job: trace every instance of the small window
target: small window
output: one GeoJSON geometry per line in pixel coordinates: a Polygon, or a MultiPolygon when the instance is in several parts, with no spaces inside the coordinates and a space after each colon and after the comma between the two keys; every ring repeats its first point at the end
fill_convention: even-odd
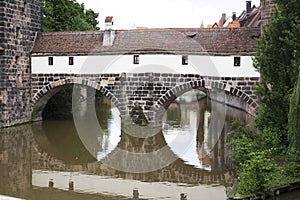
{"type": "Polygon", "coordinates": [[[26,17],[28,13],[28,11],[27,0],[24,0],[24,16],[26,17]]]}
{"type": "Polygon", "coordinates": [[[182,56],[182,65],[188,65],[188,56],[182,56]]]}
{"type": "Polygon", "coordinates": [[[74,65],[74,57],[69,57],[69,65],[74,65]]]}
{"type": "Polygon", "coordinates": [[[53,57],[48,57],[48,65],[53,65],[53,57]]]}
{"type": "Polygon", "coordinates": [[[134,55],[133,60],[134,65],[135,64],[139,64],[139,59],[140,61],[139,56],[140,55],[134,55]]]}
{"type": "Polygon", "coordinates": [[[16,27],[16,38],[21,38],[21,36],[22,38],[21,31],[20,27],[16,27]]]}
{"type": "Polygon", "coordinates": [[[241,57],[234,57],[234,66],[236,67],[240,67],[241,65],[241,57]]]}
{"type": "Polygon", "coordinates": [[[16,65],[20,65],[21,64],[20,60],[21,60],[20,56],[16,56],[15,59],[15,61],[16,65]]]}

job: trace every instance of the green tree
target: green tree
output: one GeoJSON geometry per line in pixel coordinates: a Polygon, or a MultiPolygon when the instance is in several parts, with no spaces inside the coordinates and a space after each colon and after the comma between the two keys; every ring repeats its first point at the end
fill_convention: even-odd
{"type": "Polygon", "coordinates": [[[293,89],[290,99],[290,105],[288,119],[288,128],[290,147],[295,148],[300,152],[300,100],[300,48],[300,43],[299,45],[300,39],[300,17],[298,16],[293,23],[293,30],[295,31],[290,32],[291,37],[294,40],[290,42],[295,45],[295,47],[293,53],[294,58],[293,59],[293,63],[292,63],[294,68],[298,68],[298,78],[296,83],[293,89]]]}
{"type": "Polygon", "coordinates": [[[273,172],[275,167],[273,159],[271,159],[267,157],[265,152],[261,151],[257,151],[259,152],[251,152],[249,155],[250,159],[242,163],[242,169],[240,172],[241,180],[239,186],[239,192],[243,194],[259,194],[270,193],[272,188],[271,189],[268,182],[273,181],[272,171],[273,172]]]}
{"type": "Polygon", "coordinates": [[[299,181],[300,162],[299,155],[293,146],[300,148],[300,67],[300,7],[299,0],[273,0],[276,4],[276,8],[271,20],[264,29],[261,37],[258,41],[258,49],[254,61],[256,69],[261,73],[261,82],[258,87],[259,103],[260,108],[259,113],[256,119],[256,124],[259,129],[257,133],[246,127],[238,127],[230,134],[228,146],[232,149],[232,159],[236,166],[241,179],[238,190],[238,194],[249,194],[272,193],[273,188],[299,181]]]}
{"type": "Polygon", "coordinates": [[[97,27],[98,23],[97,19],[99,14],[90,9],[86,10],[84,4],[80,4],[75,0],[41,0],[41,18],[42,30],[43,32],[62,31],[75,31],[96,30],[100,29],[97,27]]]}
{"type": "Polygon", "coordinates": [[[261,73],[261,83],[258,88],[258,94],[260,97],[260,108],[258,116],[256,120],[257,125],[260,130],[266,128],[276,130],[281,142],[288,146],[288,133],[287,129],[288,125],[289,101],[289,96],[296,82],[298,73],[298,68],[293,63],[295,59],[295,54],[299,54],[300,37],[299,34],[299,21],[300,5],[298,0],[292,0],[288,1],[282,0],[274,0],[276,4],[276,8],[273,16],[271,20],[265,28],[261,37],[258,42],[258,48],[256,56],[254,60],[256,69],[261,73]]]}
{"type": "MultiPolygon", "coordinates": [[[[42,32],[67,31],[79,31],[94,30],[98,30],[98,23],[97,19],[99,14],[90,9],[85,9],[84,4],[80,4],[75,0],[41,0],[41,18],[42,32]]],[[[43,112],[43,119],[71,119],[73,114],[72,113],[72,97],[73,85],[64,88],[52,97],[47,104],[43,112]]]]}
{"type": "Polygon", "coordinates": [[[149,122],[148,121],[146,117],[143,112],[143,110],[139,104],[140,103],[135,103],[135,104],[131,111],[130,112],[130,116],[135,124],[139,125],[140,126],[147,126],[149,122]]]}
{"type": "Polygon", "coordinates": [[[293,147],[295,147],[299,152],[300,148],[300,72],[299,74],[297,83],[293,90],[293,92],[290,99],[290,103],[289,120],[289,128],[288,126],[290,146],[293,147]]]}

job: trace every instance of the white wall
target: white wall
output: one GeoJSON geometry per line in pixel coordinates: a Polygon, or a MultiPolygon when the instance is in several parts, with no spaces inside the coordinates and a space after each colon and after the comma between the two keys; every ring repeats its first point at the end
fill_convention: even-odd
{"type": "Polygon", "coordinates": [[[90,74],[113,73],[117,73],[128,72],[126,73],[145,72],[171,73],[194,74],[196,73],[205,76],[240,77],[258,77],[259,73],[254,70],[251,56],[245,56],[241,57],[241,67],[234,67],[234,56],[189,56],[189,65],[182,65],[181,56],[173,55],[140,55],[140,60],[139,64],[133,64],[133,55],[124,55],[120,56],[74,56],[74,65],[67,64],[69,60],[68,56],[53,56],[54,64],[51,66],[48,65],[48,57],[37,57],[33,56],[31,59],[32,65],[32,73],[69,73],[90,74]]]}

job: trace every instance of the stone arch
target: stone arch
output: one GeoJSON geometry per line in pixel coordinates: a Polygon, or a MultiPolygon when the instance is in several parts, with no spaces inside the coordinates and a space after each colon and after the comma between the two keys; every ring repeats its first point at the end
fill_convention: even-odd
{"type": "Polygon", "coordinates": [[[226,99],[213,99],[218,101],[234,107],[236,107],[245,111],[249,114],[253,116],[257,116],[258,106],[256,100],[255,100],[243,91],[236,87],[230,84],[218,81],[213,80],[199,79],[201,80],[191,81],[174,87],[168,91],[158,99],[157,104],[158,107],[162,106],[166,109],[176,98],[184,93],[192,90],[193,89],[199,89],[206,93],[209,97],[212,92],[217,91],[224,91],[226,95],[226,99]]]}
{"type": "Polygon", "coordinates": [[[32,104],[32,109],[31,113],[32,113],[31,117],[33,121],[36,121],[41,120],[42,112],[47,103],[49,99],[59,91],[60,91],[63,86],[72,85],[72,84],[79,85],[87,86],[93,88],[98,91],[99,91],[105,95],[108,99],[110,99],[113,104],[121,111],[120,106],[121,105],[119,99],[110,91],[106,88],[102,86],[98,83],[97,82],[82,78],[74,77],[75,78],[71,78],[61,79],[57,81],[52,82],[46,85],[41,89],[37,92],[34,95],[31,102],[32,104]]]}

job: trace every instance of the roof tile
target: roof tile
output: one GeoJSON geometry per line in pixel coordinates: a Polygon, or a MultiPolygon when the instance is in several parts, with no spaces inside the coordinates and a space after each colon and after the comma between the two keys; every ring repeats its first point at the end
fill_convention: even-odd
{"type": "Polygon", "coordinates": [[[102,46],[104,31],[72,32],[63,32],[39,33],[32,52],[34,54],[112,54],[124,54],[138,51],[145,52],[158,52],[184,54],[202,54],[207,52],[213,54],[255,53],[256,43],[255,38],[260,35],[260,28],[246,28],[224,29],[204,29],[198,28],[184,29],[174,28],[172,29],[145,29],[123,30],[119,30],[115,32],[115,40],[113,46],[102,46]]]}

